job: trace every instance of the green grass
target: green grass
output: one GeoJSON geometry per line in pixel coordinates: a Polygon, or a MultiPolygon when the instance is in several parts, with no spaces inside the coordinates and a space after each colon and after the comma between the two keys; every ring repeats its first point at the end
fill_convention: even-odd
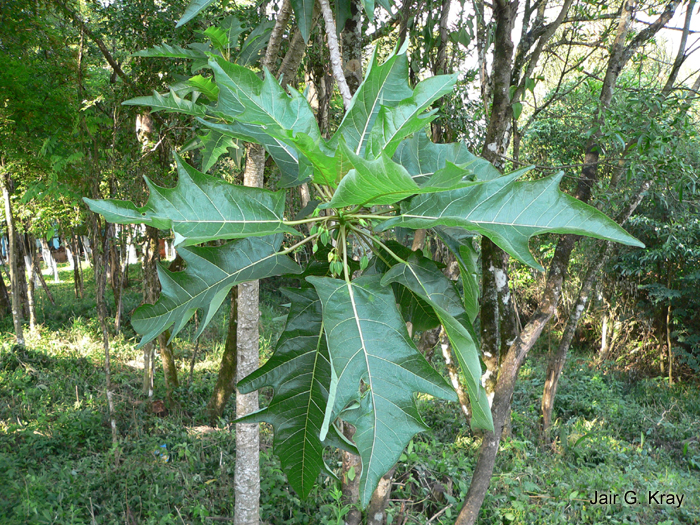
{"type": "MultiPolygon", "coordinates": [[[[217,428],[207,427],[204,409],[215,380],[226,332],[228,308],[223,307],[203,336],[192,382],[186,381],[194,344],[190,327],[174,342],[182,387],[175,394],[183,410],[163,417],[153,414],[149,400],[142,394],[135,335],[128,323],[128,313],[140,303],[141,293],[138,268],[133,266],[132,285],[125,295],[126,321],[121,335],[112,334],[111,347],[120,443],[112,448],[104,392],[103,354],[90,280],[85,300],[75,300],[70,272],[61,271],[62,284],[49,283],[59,305],[53,308],[39,290],[39,331],[28,335],[26,349],[13,348],[11,319],[0,322],[0,524],[215,523],[206,517],[232,516],[235,449],[232,402],[217,428]]],[[[515,396],[511,436],[502,443],[494,478],[482,512],[482,523],[550,524],[565,523],[700,523],[700,405],[697,385],[667,386],[664,382],[645,379],[633,380],[610,369],[592,368],[584,355],[570,358],[557,398],[554,451],[537,445],[537,417],[546,361],[536,356],[524,364],[515,396]],[[640,497],[650,490],[685,494],[684,506],[628,505],[592,506],[589,501],[595,491],[621,494],[634,489],[640,497]]],[[[389,510],[391,524],[453,523],[468,488],[480,440],[469,432],[456,405],[420,398],[421,411],[433,431],[419,435],[408,447],[397,470],[389,510]]],[[[336,481],[325,477],[307,500],[302,502],[289,488],[271,449],[272,437],[269,427],[262,425],[262,519],[269,524],[334,524],[343,510],[336,481]]],[[[264,285],[261,324],[262,355],[268,357],[281,328],[279,280],[264,285]]],[[[157,375],[155,400],[166,397],[162,376],[157,375]]],[[[328,464],[339,469],[338,457],[330,454],[328,464]]]]}

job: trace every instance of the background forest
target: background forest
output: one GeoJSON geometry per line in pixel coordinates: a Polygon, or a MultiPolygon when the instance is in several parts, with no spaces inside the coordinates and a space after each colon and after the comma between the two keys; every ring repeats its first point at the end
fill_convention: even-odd
{"type": "Polygon", "coordinates": [[[223,523],[250,524],[700,523],[700,187],[700,8],[694,0],[662,2],[381,0],[181,1],[0,0],[0,183],[3,192],[0,287],[0,523],[223,523]],[[389,346],[386,365],[348,376],[337,367],[356,338],[369,357],[389,346]],[[375,313],[387,327],[372,332],[361,324],[360,307],[375,313]],[[639,502],[594,503],[598,493],[626,495],[634,490],[639,502]],[[353,309],[359,336],[342,327],[353,309]],[[395,386],[382,391],[373,373],[395,386]],[[347,305],[331,302],[347,288],[347,305]],[[383,311],[369,303],[389,298],[383,311]],[[384,412],[384,395],[395,409],[384,412]]]}

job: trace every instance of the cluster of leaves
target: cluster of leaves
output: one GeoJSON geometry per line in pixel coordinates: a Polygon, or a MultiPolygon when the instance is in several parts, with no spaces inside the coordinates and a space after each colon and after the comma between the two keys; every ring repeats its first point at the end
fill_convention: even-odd
{"type": "Polygon", "coordinates": [[[210,97],[201,97],[182,110],[196,112],[199,123],[220,136],[262,144],[278,165],[285,187],[312,183],[319,205],[303,218],[285,219],[283,192],[232,185],[199,172],[178,158],[179,184],[172,190],[149,184],[151,196],[141,209],[129,202],[85,200],[93,211],[116,223],[143,223],[175,232],[178,251],[188,264],[184,272],[159,271],[163,291],[158,303],[138,308],[132,321],[144,345],[170,326],[173,338],[199,308],[205,310],[200,333],[223,302],[230,288],[238,283],[278,275],[299,275],[302,288],[286,290],[291,303],[287,324],[271,360],[237,385],[242,393],[271,385],[275,393],[269,406],[243,420],[272,422],[275,432],[275,448],[292,487],[304,497],[324,467],[322,452],[329,445],[357,451],[362,458],[361,501],[366,505],[380,477],[392,467],[411,438],[426,427],[417,411],[414,396],[418,391],[447,400],[457,400],[452,387],[422,357],[405,327],[408,320],[423,329],[443,325],[465,376],[471,404],[473,427],[492,429],[490,409],[480,381],[482,370],[472,323],[477,313],[478,285],[474,280],[474,253],[467,239],[477,233],[485,235],[521,262],[540,268],[528,249],[529,237],[546,232],[583,234],[634,245],[641,244],[598,211],[558,191],[561,174],[530,182],[518,181],[527,168],[502,177],[492,165],[473,156],[463,144],[433,144],[425,134],[425,128],[436,115],[429,105],[452,89],[456,75],[435,76],[409,87],[406,49],[397,50],[382,64],[373,55],[363,81],[335,134],[328,141],[322,137],[306,97],[291,88],[287,94],[267,71],[262,80],[255,71],[230,62],[219,53],[210,53],[208,64],[214,75],[210,97]],[[458,259],[467,291],[464,298],[433,261],[389,239],[393,228],[436,228],[458,259]],[[307,268],[299,268],[288,255],[310,242],[316,255],[307,268]],[[345,441],[335,425],[340,417],[357,427],[353,444],[345,441]],[[281,250],[284,233],[302,237],[300,241],[281,250]],[[215,239],[229,241],[217,247],[195,246],[215,239]],[[358,265],[353,259],[353,246],[362,252],[358,265]],[[309,235],[294,227],[313,224],[309,235]]]}

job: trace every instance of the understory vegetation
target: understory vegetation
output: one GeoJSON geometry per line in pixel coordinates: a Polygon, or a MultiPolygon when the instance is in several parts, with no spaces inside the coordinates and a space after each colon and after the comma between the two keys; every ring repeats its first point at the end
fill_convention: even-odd
{"type": "MultiPolygon", "coordinates": [[[[188,377],[194,346],[192,328],[174,342],[181,387],[175,392],[176,408],[166,409],[162,401],[167,394],[161,373],[157,375],[153,402],[141,395],[141,358],[130,323],[112,339],[112,373],[117,423],[122,440],[112,446],[104,396],[103,352],[98,321],[92,317],[94,298],[73,299],[71,272],[61,269],[61,284],[48,284],[63,308],[53,308],[38,293],[38,331],[27,337],[26,348],[14,347],[11,320],[6,317],[1,325],[0,376],[0,518],[1,524],[147,524],[218,523],[210,518],[230,516],[234,505],[233,472],[235,445],[233,403],[229,404],[217,427],[208,427],[205,406],[215,381],[226,334],[228,308],[222,308],[202,336],[192,378],[188,377]]],[[[542,343],[523,365],[514,397],[510,435],[502,441],[494,477],[481,514],[484,523],[640,523],[687,524],[700,522],[700,408],[697,385],[689,382],[674,385],[599,361],[591,349],[581,348],[569,359],[556,398],[552,448],[537,445],[539,405],[546,365],[547,347],[542,343]],[[640,499],[655,491],[686,495],[681,507],[645,504],[596,506],[590,504],[594,491],[621,494],[635,490],[640,499]]],[[[419,410],[432,431],[416,435],[404,453],[394,476],[387,522],[393,524],[453,523],[469,485],[481,439],[470,431],[456,404],[418,397],[419,410]]],[[[268,524],[338,524],[349,508],[341,503],[340,482],[324,477],[304,502],[291,490],[272,450],[272,430],[263,424],[261,435],[261,519],[268,524]]],[[[261,284],[261,355],[269,358],[286,316],[275,281],[261,284]]],[[[132,265],[130,286],[125,293],[125,312],[130,312],[141,301],[140,269],[132,265]]],[[[327,457],[328,463],[340,472],[339,457],[327,457]]],[[[444,373],[439,351],[431,362],[444,373]]],[[[270,393],[262,393],[261,404],[269,403],[270,393]]],[[[89,283],[92,271],[85,269],[84,276],[89,283]]]]}

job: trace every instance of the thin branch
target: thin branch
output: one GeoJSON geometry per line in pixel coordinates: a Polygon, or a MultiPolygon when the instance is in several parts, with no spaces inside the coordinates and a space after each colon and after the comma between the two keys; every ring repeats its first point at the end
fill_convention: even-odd
{"type": "Polygon", "coordinates": [[[330,56],[332,71],[343,99],[345,110],[349,109],[352,96],[343,72],[342,65],[342,61],[337,38],[336,26],[328,0],[319,0],[321,10],[325,23],[326,33],[330,56]]]}
{"type": "Polygon", "coordinates": [[[291,0],[284,0],[276,19],[268,44],[265,55],[262,61],[262,66],[267,68],[274,76],[274,65],[278,57],[283,35],[289,20],[292,11],[291,0]]]}

